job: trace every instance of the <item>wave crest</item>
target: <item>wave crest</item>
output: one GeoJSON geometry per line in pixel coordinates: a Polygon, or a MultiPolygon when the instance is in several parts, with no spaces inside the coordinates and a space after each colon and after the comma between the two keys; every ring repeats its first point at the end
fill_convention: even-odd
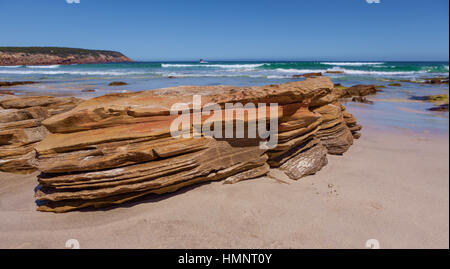
{"type": "Polygon", "coordinates": [[[60,67],[60,65],[28,65],[24,67],[29,68],[45,69],[51,69],[60,67]]]}
{"type": "Polygon", "coordinates": [[[385,63],[383,62],[321,62],[320,64],[326,65],[343,66],[357,66],[374,65],[381,65],[385,63]]]}
{"type": "Polygon", "coordinates": [[[259,67],[260,67],[266,64],[262,63],[260,64],[161,64],[162,69],[163,68],[172,68],[193,67],[204,67],[230,69],[251,69],[259,67]]]}

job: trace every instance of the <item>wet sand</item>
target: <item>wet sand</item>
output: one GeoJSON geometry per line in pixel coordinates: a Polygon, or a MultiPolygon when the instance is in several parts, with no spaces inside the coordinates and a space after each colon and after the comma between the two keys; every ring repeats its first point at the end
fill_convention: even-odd
{"type": "Polygon", "coordinates": [[[283,183],[267,177],[226,185],[219,181],[185,189],[169,195],[150,196],[135,202],[103,210],[79,211],[61,214],[37,212],[33,196],[36,183],[35,174],[25,176],[0,173],[0,248],[64,248],[67,239],[78,239],[81,248],[365,248],[366,240],[377,239],[381,248],[449,248],[449,145],[448,134],[441,135],[421,134],[404,131],[395,131],[365,126],[362,138],[343,156],[329,156],[329,164],[317,174],[300,180],[283,183]]]}

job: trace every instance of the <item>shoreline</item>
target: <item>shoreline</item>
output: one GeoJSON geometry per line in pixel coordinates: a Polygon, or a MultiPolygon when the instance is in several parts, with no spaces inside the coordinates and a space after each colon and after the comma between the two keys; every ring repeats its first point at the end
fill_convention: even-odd
{"type": "Polygon", "coordinates": [[[342,102],[349,112],[357,116],[358,120],[364,128],[373,128],[381,132],[386,131],[401,134],[434,135],[443,138],[448,137],[449,133],[449,123],[448,112],[431,112],[426,110],[427,107],[433,106],[432,103],[421,101],[420,105],[422,110],[412,109],[406,109],[401,105],[404,103],[386,103],[390,106],[386,107],[384,102],[373,98],[375,105],[369,105],[351,102],[342,102]]]}
{"type": "Polygon", "coordinates": [[[449,224],[448,137],[439,137],[429,134],[405,136],[394,132],[381,132],[376,128],[365,128],[359,141],[343,156],[329,156],[329,164],[316,174],[297,181],[290,181],[286,184],[267,177],[243,181],[232,185],[224,185],[221,181],[192,186],[172,194],[151,195],[134,202],[104,209],[75,211],[62,214],[36,212],[32,189],[37,185],[35,174],[22,176],[0,173],[3,179],[0,184],[0,248],[64,248],[66,240],[74,238],[80,241],[81,248],[365,248],[366,239],[378,239],[382,248],[449,248],[449,224]]]}
{"type": "MultiPolygon", "coordinates": [[[[365,248],[365,242],[370,239],[378,239],[382,248],[448,248],[449,220],[449,204],[448,127],[442,128],[442,122],[430,122],[440,127],[433,131],[417,128],[405,128],[395,125],[396,121],[410,120],[411,110],[379,110],[384,106],[346,103],[347,111],[355,116],[363,127],[362,135],[343,156],[327,155],[328,164],[315,174],[308,176],[297,181],[277,176],[278,169],[271,168],[269,175],[224,186],[224,179],[186,187],[173,193],[146,196],[124,204],[100,209],[83,209],[61,214],[36,211],[36,203],[34,195],[38,173],[23,175],[0,173],[0,248],[65,248],[65,242],[70,239],[78,239],[82,248],[365,248]]],[[[169,95],[170,91],[158,90],[169,95]]]]}

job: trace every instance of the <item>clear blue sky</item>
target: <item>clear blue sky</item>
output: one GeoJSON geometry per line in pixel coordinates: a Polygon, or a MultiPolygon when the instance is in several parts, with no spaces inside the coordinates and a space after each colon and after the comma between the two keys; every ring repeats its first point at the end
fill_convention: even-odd
{"type": "Polygon", "coordinates": [[[0,46],[59,46],[117,50],[136,60],[197,60],[201,58],[212,60],[256,59],[303,60],[438,60],[449,61],[449,0],[383,0],[378,4],[369,4],[364,0],[192,0],[80,0],[80,4],[69,4],[64,0],[0,0],[0,46]]]}

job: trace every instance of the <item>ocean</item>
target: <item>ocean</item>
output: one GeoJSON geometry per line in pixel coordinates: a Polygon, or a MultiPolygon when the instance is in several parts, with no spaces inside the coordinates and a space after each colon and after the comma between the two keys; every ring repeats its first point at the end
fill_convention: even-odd
{"type": "Polygon", "coordinates": [[[298,74],[312,72],[341,71],[345,73],[339,77],[349,77],[353,76],[366,77],[389,77],[418,78],[431,75],[448,76],[449,68],[449,62],[330,62],[326,61],[320,62],[272,62],[268,61],[254,62],[231,62],[226,62],[144,62],[74,65],[25,66],[0,66],[0,80],[26,78],[46,81],[91,78],[106,79],[110,77],[122,77],[132,79],[156,79],[171,76],[182,78],[209,77],[221,78],[226,77],[240,78],[245,77],[267,79],[290,79],[293,74],[298,74]]]}
{"type": "Polygon", "coordinates": [[[251,86],[284,83],[300,79],[293,79],[293,75],[314,72],[321,72],[330,77],[333,82],[348,86],[359,84],[373,84],[386,86],[382,92],[371,98],[375,101],[374,105],[348,103],[349,110],[365,109],[361,117],[379,124],[422,131],[435,130],[448,132],[448,112],[440,113],[427,111],[433,104],[412,99],[418,96],[448,93],[448,84],[436,85],[402,82],[400,87],[388,86],[394,81],[405,80],[420,81],[428,78],[449,76],[449,62],[420,62],[334,61],[223,61],[205,62],[143,62],[76,65],[22,66],[0,66],[0,81],[21,81],[30,80],[39,82],[38,84],[14,87],[15,95],[41,95],[74,96],[89,98],[115,92],[126,92],[187,85],[222,85],[251,86]],[[123,81],[129,85],[118,87],[107,86],[111,81],[123,81]],[[341,71],[341,74],[325,74],[326,71],[341,71]],[[374,112],[376,116],[366,112],[374,112]]]}

